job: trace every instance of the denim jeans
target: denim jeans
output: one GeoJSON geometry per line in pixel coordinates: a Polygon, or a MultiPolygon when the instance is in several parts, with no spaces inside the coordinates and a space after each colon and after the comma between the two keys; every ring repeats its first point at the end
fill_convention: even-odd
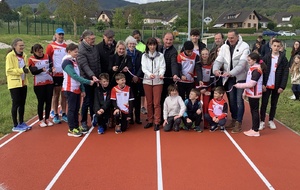
{"type": "MultiPolygon", "coordinates": [[[[242,97],[242,96],[244,89],[240,89],[232,87],[235,83],[236,85],[236,79],[234,76],[233,78],[229,78],[225,86],[228,88],[225,88],[227,91],[231,89],[231,88],[233,89],[229,92],[227,92],[227,95],[229,103],[231,115],[232,119],[236,119],[238,122],[242,122],[244,113],[244,101],[242,97]]],[[[246,82],[244,81],[238,81],[241,82],[246,82]]]]}

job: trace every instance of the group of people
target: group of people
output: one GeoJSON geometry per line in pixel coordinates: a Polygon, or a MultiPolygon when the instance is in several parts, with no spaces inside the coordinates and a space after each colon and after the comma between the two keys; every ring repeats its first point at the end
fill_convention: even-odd
{"type": "Polygon", "coordinates": [[[28,59],[24,51],[24,42],[20,39],[15,39],[12,44],[12,51],[6,56],[6,71],[8,87],[12,98],[12,116],[14,125],[12,130],[17,132],[32,129],[23,120],[27,90],[27,75],[30,71],[34,76],[34,89],[38,102],[39,127],[47,127],[65,121],[69,125],[68,135],[78,137],[88,132],[88,112],[91,119],[91,125],[97,126],[98,134],[103,134],[110,127],[114,127],[116,135],[126,131],[129,124],[142,124],[140,113],[147,113],[147,122],[143,128],[152,128],[157,132],[162,124],[164,131],[179,131],[183,122],[182,129],[187,130],[193,129],[198,132],[202,132],[206,128],[212,132],[218,129],[232,128],[232,133],[238,133],[242,131],[242,124],[244,112],[244,102],[243,98],[248,97],[252,116],[252,128],[243,133],[248,136],[260,136],[259,130],[263,130],[268,100],[271,95],[271,107],[269,119],[269,125],[272,130],[276,128],[273,121],[279,96],[285,88],[287,83],[289,68],[292,72],[297,70],[298,76],[292,75],[293,81],[299,81],[299,67],[300,57],[295,55],[291,65],[280,49],[280,41],[273,38],[270,51],[263,57],[257,52],[250,53],[249,45],[244,42],[236,30],[229,30],[226,42],[222,33],[215,33],[214,46],[210,51],[200,39],[200,31],[194,28],[190,34],[190,41],[186,41],[179,54],[173,44],[174,38],[172,33],[168,32],[162,37],[163,45],[159,38],[149,37],[145,43],[141,41],[141,34],[137,29],[123,41],[116,42],[114,38],[115,34],[112,30],[105,30],[103,34],[103,41],[95,45],[95,34],[88,29],[83,32],[79,45],[72,43],[68,45],[64,43],[64,32],[62,28],[57,28],[55,35],[55,40],[47,46],[45,54],[40,44],[35,44],[31,50],[32,56],[28,59]],[[232,119],[229,126],[225,126],[227,120],[228,104],[232,119]],[[259,115],[259,98],[263,96],[261,106],[259,115]],[[79,122],[78,114],[81,108],[81,121],[79,122]],[[60,119],[58,106],[61,105],[61,119],[60,119]],[[226,92],[229,105],[224,98],[226,92]],[[54,114],[51,122],[50,113],[54,114]],[[42,114],[45,106],[45,116],[42,114]]]}

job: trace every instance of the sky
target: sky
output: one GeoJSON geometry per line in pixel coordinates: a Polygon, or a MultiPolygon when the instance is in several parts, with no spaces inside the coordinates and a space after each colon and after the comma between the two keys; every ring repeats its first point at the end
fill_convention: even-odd
{"type": "Polygon", "coordinates": [[[132,2],[140,4],[144,4],[154,2],[165,1],[167,0],[124,0],[127,1],[132,2]]]}

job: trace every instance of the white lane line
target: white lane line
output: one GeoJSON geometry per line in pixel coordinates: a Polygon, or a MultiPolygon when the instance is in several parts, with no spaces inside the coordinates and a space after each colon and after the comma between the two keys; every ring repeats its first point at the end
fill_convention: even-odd
{"type": "Polygon", "coordinates": [[[45,189],[48,190],[50,190],[56,182],[60,176],[63,172],[74,157],[79,150],[90,134],[91,132],[94,128],[95,127],[91,127],[89,131],[80,142],[69,157],[68,158],[59,170],[51,181],[45,189]]]}
{"type": "Polygon", "coordinates": [[[274,188],[265,177],[255,165],[242,149],[237,143],[226,130],[224,131],[226,135],[238,150],[242,155],[248,163],[253,169],[265,184],[269,190],[275,190],[274,188]]]}
{"type": "Polygon", "coordinates": [[[156,131],[156,140],[157,156],[157,178],[158,186],[158,190],[163,190],[163,186],[162,171],[161,153],[161,149],[160,136],[160,131],[158,131],[160,130],[156,131]]]}
{"type": "MultiPolygon", "coordinates": [[[[0,148],[1,148],[7,144],[18,136],[22,134],[24,132],[18,132],[18,133],[7,140],[1,144],[0,143],[0,148]]],[[[31,125],[31,127],[39,121],[40,120],[36,120],[36,121],[29,125],[30,127],[31,125]]]]}

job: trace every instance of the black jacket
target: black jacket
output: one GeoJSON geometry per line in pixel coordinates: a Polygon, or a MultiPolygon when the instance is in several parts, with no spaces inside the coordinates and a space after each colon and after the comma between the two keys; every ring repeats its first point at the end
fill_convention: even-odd
{"type": "Polygon", "coordinates": [[[108,67],[109,69],[109,58],[111,54],[112,56],[115,52],[116,45],[116,41],[113,41],[113,43],[110,48],[109,46],[105,44],[104,39],[103,41],[96,45],[100,56],[101,64],[101,69],[103,73],[107,73],[109,72],[108,67]]]}
{"type": "MultiPolygon", "coordinates": [[[[110,77],[110,84],[112,85],[111,87],[115,86],[116,84],[115,78],[114,78],[116,74],[122,72],[123,68],[127,66],[129,70],[132,70],[132,64],[131,57],[127,55],[125,57],[123,56],[119,56],[117,53],[112,55],[109,58],[109,63],[108,70],[110,77]],[[113,66],[118,66],[118,70],[116,71],[114,71],[112,70],[113,66]]],[[[123,74],[125,74],[126,78],[126,84],[130,86],[131,81],[132,77],[128,72],[124,72],[123,74]]]]}
{"type": "MultiPolygon", "coordinates": [[[[135,52],[136,53],[135,60],[136,58],[134,67],[135,71],[135,75],[138,77],[144,78],[142,77],[144,77],[144,73],[142,71],[141,67],[141,63],[142,55],[143,53],[136,49],[135,52]]],[[[133,71],[133,64],[132,67],[130,70],[131,71],[133,71]]],[[[132,59],[130,56],[129,57],[132,59]]]]}
{"type": "Polygon", "coordinates": [[[164,76],[167,77],[173,77],[175,75],[179,76],[179,69],[177,61],[177,57],[178,53],[175,47],[173,45],[167,49],[166,48],[164,53],[164,48],[163,46],[159,48],[159,52],[163,53],[164,55],[166,66],[166,70],[164,76]]]}
{"type": "MultiPolygon", "coordinates": [[[[279,56],[276,70],[275,75],[275,90],[279,89],[280,88],[285,89],[287,84],[289,72],[289,63],[284,53],[280,52],[279,51],[279,56]]],[[[263,85],[266,86],[269,76],[271,68],[272,62],[272,52],[269,53],[263,57],[263,60],[267,67],[263,74],[263,85]]]]}
{"type": "Polygon", "coordinates": [[[111,99],[110,101],[111,94],[111,90],[107,88],[102,88],[101,84],[99,87],[96,87],[94,97],[94,104],[93,108],[95,113],[97,113],[98,110],[102,109],[106,112],[110,110],[109,109],[111,105],[111,99]],[[104,100],[104,95],[106,92],[106,100],[104,100]]]}
{"type": "Polygon", "coordinates": [[[77,62],[80,68],[80,75],[87,79],[91,79],[93,75],[94,76],[99,77],[99,76],[101,72],[100,57],[97,49],[96,46],[90,46],[83,41],[79,46],[79,50],[77,60],[77,62]]]}

